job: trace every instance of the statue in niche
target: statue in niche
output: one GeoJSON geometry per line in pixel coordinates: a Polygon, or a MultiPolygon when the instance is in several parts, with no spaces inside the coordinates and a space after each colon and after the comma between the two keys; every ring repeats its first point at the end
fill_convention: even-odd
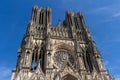
{"type": "Polygon", "coordinates": [[[55,36],[55,32],[53,28],[52,34],[53,32],[52,36],[55,36]]]}
{"type": "Polygon", "coordinates": [[[56,75],[54,80],[61,80],[60,75],[56,75]]]}
{"type": "Polygon", "coordinates": [[[28,66],[29,66],[29,53],[26,53],[25,56],[25,65],[28,66]]]}
{"type": "Polygon", "coordinates": [[[49,51],[48,56],[48,67],[51,67],[52,66],[51,61],[51,53],[49,51]]]}
{"type": "Polygon", "coordinates": [[[83,64],[84,66],[83,61],[80,53],[79,55],[79,63],[81,64],[80,67],[82,69],[84,69],[84,67],[83,64]]]}
{"type": "Polygon", "coordinates": [[[98,59],[98,64],[100,67],[100,69],[103,69],[104,68],[102,62],[102,60],[100,59],[98,59]]]}
{"type": "Polygon", "coordinates": [[[55,36],[59,36],[59,34],[57,30],[56,33],[57,35],[55,36]]]}
{"type": "Polygon", "coordinates": [[[62,36],[65,37],[65,32],[63,30],[62,36]]]}

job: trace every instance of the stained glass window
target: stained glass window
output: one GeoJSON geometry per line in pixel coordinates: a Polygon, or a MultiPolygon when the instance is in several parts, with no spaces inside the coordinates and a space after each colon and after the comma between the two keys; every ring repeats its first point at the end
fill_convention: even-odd
{"type": "Polygon", "coordinates": [[[68,52],[64,50],[59,51],[55,52],[54,57],[54,61],[56,65],[60,67],[63,66],[64,63],[68,61],[69,62],[73,65],[74,63],[74,59],[72,55],[68,52]]]}

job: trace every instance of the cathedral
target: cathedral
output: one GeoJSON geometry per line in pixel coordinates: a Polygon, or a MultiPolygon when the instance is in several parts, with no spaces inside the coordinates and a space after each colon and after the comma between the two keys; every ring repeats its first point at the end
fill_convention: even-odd
{"type": "Polygon", "coordinates": [[[24,35],[19,49],[18,50],[18,57],[16,65],[16,68],[12,71],[12,75],[11,80],[114,80],[106,69],[103,63],[102,57],[96,46],[96,45],[85,22],[84,16],[81,12],[77,12],[77,13],[70,11],[66,11],[65,20],[62,22],[57,22],[59,23],[55,26],[52,25],[52,12],[50,7],[45,8],[36,6],[34,6],[33,5],[31,18],[28,24],[27,29],[25,35],[24,35]]]}

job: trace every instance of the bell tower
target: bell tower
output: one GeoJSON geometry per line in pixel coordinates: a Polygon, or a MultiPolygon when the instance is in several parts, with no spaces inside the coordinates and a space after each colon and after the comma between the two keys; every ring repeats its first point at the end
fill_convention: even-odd
{"type": "Polygon", "coordinates": [[[100,53],[97,48],[95,43],[93,40],[89,30],[87,26],[86,25],[83,15],[81,12],[76,13],[71,11],[67,11],[66,14],[65,19],[63,22],[59,23],[55,26],[52,25],[52,15],[51,8],[49,7],[45,8],[36,6],[34,6],[32,10],[32,14],[25,34],[23,37],[23,39],[19,49],[18,50],[18,57],[16,67],[13,71],[11,80],[114,80],[106,70],[103,63],[101,54],[100,53]]]}

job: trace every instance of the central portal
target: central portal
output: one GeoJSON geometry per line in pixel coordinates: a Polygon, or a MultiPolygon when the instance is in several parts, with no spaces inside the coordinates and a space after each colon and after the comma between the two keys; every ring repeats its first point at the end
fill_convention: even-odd
{"type": "Polygon", "coordinates": [[[69,74],[65,75],[63,78],[62,76],[62,80],[79,80],[77,78],[69,74]]]}

